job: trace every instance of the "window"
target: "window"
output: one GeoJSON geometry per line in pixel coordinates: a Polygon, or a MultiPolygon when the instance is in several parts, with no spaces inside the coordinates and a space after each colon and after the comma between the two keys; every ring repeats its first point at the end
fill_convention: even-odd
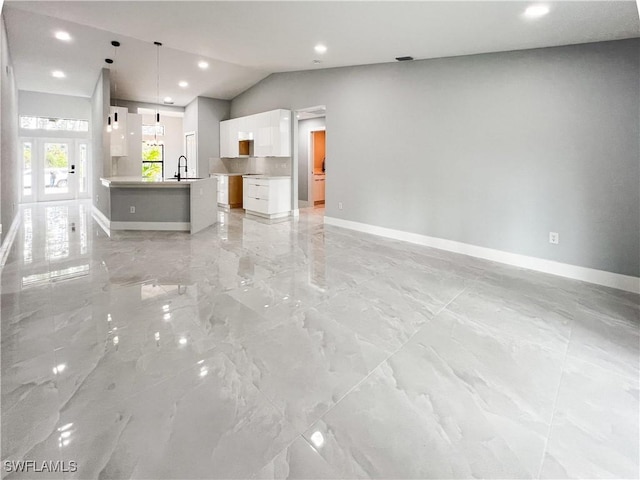
{"type": "Polygon", "coordinates": [[[37,130],[60,131],[81,132],[88,132],[89,124],[87,120],[68,119],[28,116],[20,116],[20,129],[37,130]]]}
{"type": "Polygon", "coordinates": [[[164,136],[165,132],[165,128],[164,125],[159,124],[157,125],[143,125],[142,128],[142,135],[145,136],[164,136]]]}
{"type": "Polygon", "coordinates": [[[155,181],[161,181],[164,177],[164,145],[158,145],[148,142],[143,142],[142,151],[142,177],[155,181]]]}
{"type": "Polygon", "coordinates": [[[22,142],[23,158],[23,199],[32,196],[32,179],[33,175],[32,170],[32,146],[31,142],[22,142]]]}

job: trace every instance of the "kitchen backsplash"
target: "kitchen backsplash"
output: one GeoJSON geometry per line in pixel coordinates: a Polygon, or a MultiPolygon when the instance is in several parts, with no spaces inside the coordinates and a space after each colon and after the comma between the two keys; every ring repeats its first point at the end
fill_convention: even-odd
{"type": "Polygon", "coordinates": [[[253,157],[249,158],[226,159],[216,158],[209,158],[210,168],[210,173],[253,173],[276,176],[284,176],[291,175],[291,157],[270,157],[266,158],[258,157],[253,157]]]}

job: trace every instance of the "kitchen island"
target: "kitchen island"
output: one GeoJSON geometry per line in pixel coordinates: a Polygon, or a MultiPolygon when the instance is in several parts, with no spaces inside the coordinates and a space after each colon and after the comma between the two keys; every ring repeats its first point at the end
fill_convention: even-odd
{"type": "Polygon", "coordinates": [[[109,230],[154,230],[187,231],[193,234],[215,223],[217,219],[217,192],[216,179],[212,178],[153,181],[139,177],[122,177],[101,178],[102,184],[109,189],[110,199],[110,217],[102,219],[103,224],[106,220],[109,230]]]}

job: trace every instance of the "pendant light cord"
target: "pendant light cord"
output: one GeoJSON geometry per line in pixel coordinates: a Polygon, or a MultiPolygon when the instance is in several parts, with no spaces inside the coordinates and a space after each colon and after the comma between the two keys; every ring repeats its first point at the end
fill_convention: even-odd
{"type": "Polygon", "coordinates": [[[157,55],[157,77],[156,81],[157,95],[156,121],[156,123],[154,130],[154,136],[156,147],[158,144],[157,138],[157,134],[158,126],[160,121],[159,106],[159,97],[160,99],[159,90],[160,64],[159,50],[162,43],[161,43],[157,41],[153,43],[156,45],[157,55]]]}

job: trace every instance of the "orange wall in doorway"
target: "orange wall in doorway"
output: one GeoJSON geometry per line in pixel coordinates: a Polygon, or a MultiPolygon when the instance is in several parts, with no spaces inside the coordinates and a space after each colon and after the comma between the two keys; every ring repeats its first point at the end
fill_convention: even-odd
{"type": "Polygon", "coordinates": [[[318,131],[316,132],[312,132],[313,138],[313,155],[314,173],[322,173],[322,164],[325,157],[325,131],[318,131]]]}

